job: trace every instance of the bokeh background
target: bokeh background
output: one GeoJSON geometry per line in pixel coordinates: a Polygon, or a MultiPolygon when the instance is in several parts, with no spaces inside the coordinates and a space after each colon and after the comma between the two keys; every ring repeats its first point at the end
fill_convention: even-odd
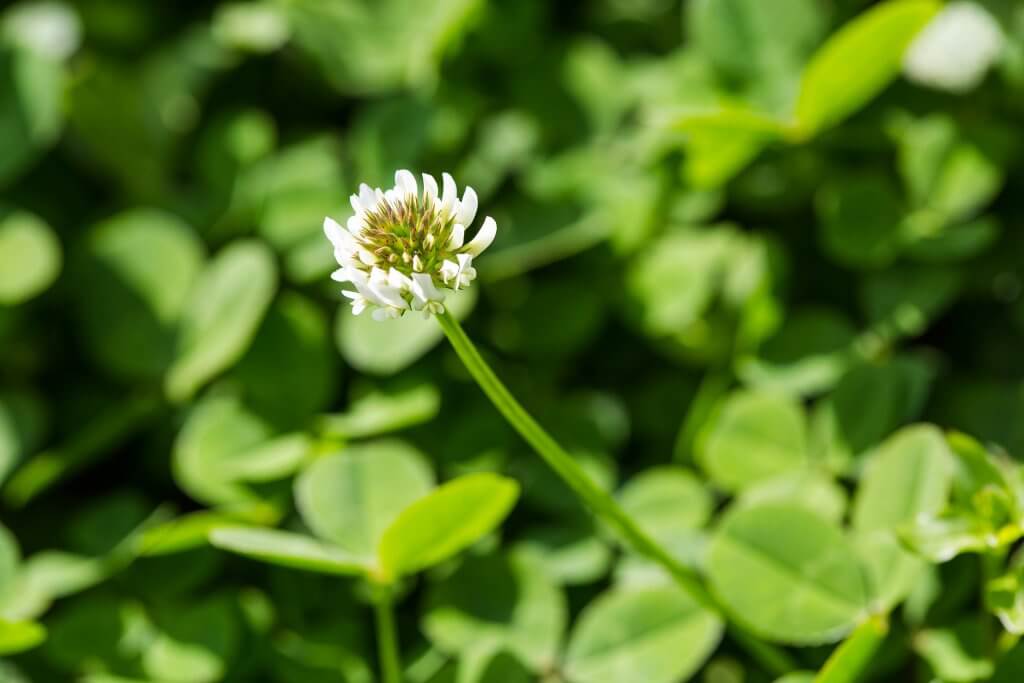
{"type": "MultiPolygon", "coordinates": [[[[261,565],[208,547],[204,533],[224,518],[297,529],[291,478],[319,456],[350,447],[417,448],[439,480],[478,470],[502,471],[523,483],[523,496],[504,529],[463,562],[409,583],[398,616],[410,681],[600,681],[564,651],[582,610],[605,592],[659,580],[657,569],[619,550],[490,407],[431,322],[412,316],[384,324],[350,316],[329,276],[335,264],[320,227],[326,214],[344,223],[358,182],[388,186],[397,167],[453,176],[479,193],[482,213],[498,220],[498,241],[478,262],[479,281],[450,305],[522,402],[611,490],[660,471],[670,483],[633,495],[635,513],[685,561],[701,567],[704,543],[724,505],[743,496],[805,502],[844,531],[866,454],[902,426],[921,420],[964,431],[1009,454],[1024,452],[1024,248],[1020,129],[1024,107],[1024,9],[1014,1],[954,2],[924,24],[871,30],[825,64],[819,48],[877,3],[861,0],[282,0],[172,3],[138,0],[36,1],[7,4],[0,21],[0,617],[45,625],[48,640],[0,661],[0,681],[375,681],[372,621],[359,583],[261,565]]],[[[874,675],[880,680],[983,680],[993,661],[964,648],[961,622],[978,614],[974,560],[926,568],[930,596],[917,595],[874,675]]],[[[711,648],[658,680],[767,681],[773,676],[729,639],[711,648]]],[[[816,669],[830,648],[806,646],[795,651],[803,668],[816,669]]],[[[939,3],[912,0],[929,18],[939,3]]]]}

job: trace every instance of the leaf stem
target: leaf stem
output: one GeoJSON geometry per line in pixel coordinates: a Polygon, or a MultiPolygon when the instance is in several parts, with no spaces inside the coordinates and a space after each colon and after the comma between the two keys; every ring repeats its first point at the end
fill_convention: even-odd
{"type": "MultiPolygon", "coordinates": [[[[581,467],[534,419],[516,400],[488,365],[456,319],[447,311],[436,317],[454,349],[471,375],[506,420],[594,513],[614,529],[636,551],[662,567],[688,595],[703,607],[720,615],[725,614],[722,606],[705,587],[696,572],[680,562],[647,534],[621,507],[612,495],[598,486],[581,467]]],[[[773,673],[779,676],[796,668],[790,657],[782,650],[758,640],[737,626],[732,625],[733,638],[773,673]]]]}
{"type": "Polygon", "coordinates": [[[401,683],[402,677],[397,630],[393,610],[392,594],[390,590],[382,590],[374,601],[375,616],[377,631],[377,641],[382,683],[401,683]]]}

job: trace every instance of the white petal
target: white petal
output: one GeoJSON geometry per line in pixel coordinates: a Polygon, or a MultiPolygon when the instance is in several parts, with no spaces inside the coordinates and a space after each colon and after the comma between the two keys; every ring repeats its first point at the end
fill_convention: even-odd
{"type": "Polygon", "coordinates": [[[451,175],[447,173],[442,173],[443,191],[441,202],[441,210],[447,212],[452,210],[457,199],[457,189],[454,180],[451,175]]]}
{"type": "Polygon", "coordinates": [[[354,250],[355,244],[351,234],[346,231],[335,221],[329,217],[325,217],[323,227],[325,234],[336,250],[344,250],[350,252],[354,250]]]}
{"type": "Polygon", "coordinates": [[[467,186],[464,191],[462,199],[459,205],[459,209],[456,217],[456,221],[464,226],[470,226],[475,216],[478,206],[478,198],[476,192],[471,187],[467,186]]]}
{"type": "Polygon", "coordinates": [[[350,203],[352,207],[353,211],[356,215],[360,214],[364,209],[362,204],[358,195],[354,194],[350,196],[350,203]]]}
{"type": "Polygon", "coordinates": [[[402,169],[395,172],[395,179],[396,187],[401,189],[406,198],[412,197],[417,195],[418,191],[416,180],[413,174],[409,170],[402,169]]]}
{"type": "Polygon", "coordinates": [[[331,279],[337,282],[348,282],[350,279],[347,267],[343,267],[334,271],[331,275],[331,279]]]}
{"type": "Polygon", "coordinates": [[[465,233],[465,228],[462,224],[456,223],[453,227],[448,243],[449,249],[458,249],[462,247],[464,243],[465,233]]]}
{"type": "Polygon", "coordinates": [[[364,224],[360,213],[349,218],[346,223],[347,230],[351,235],[358,236],[362,232],[364,224]]]}
{"type": "Polygon", "coordinates": [[[352,280],[353,285],[354,284],[358,291],[368,303],[379,306],[387,305],[386,303],[367,283],[362,281],[352,280]]]}
{"type": "Polygon", "coordinates": [[[445,283],[452,279],[457,277],[459,273],[459,265],[452,261],[447,259],[441,264],[440,272],[445,283]]]}
{"type": "Polygon", "coordinates": [[[438,186],[435,179],[432,175],[425,173],[422,174],[423,184],[423,191],[425,203],[427,206],[431,206],[433,202],[436,202],[438,194],[438,186]]]}
{"type": "Polygon", "coordinates": [[[401,291],[406,291],[411,289],[412,281],[406,276],[395,268],[391,268],[388,272],[388,276],[387,281],[388,285],[401,291]]]}
{"type": "Polygon", "coordinates": [[[465,248],[464,251],[474,256],[477,256],[489,247],[495,238],[496,234],[496,224],[492,217],[487,216],[480,229],[476,235],[465,248]]]}
{"type": "Polygon", "coordinates": [[[378,194],[371,187],[364,183],[360,185],[359,200],[365,210],[372,210],[378,200],[378,194]]]}
{"type": "Polygon", "coordinates": [[[388,305],[396,308],[403,309],[408,308],[408,304],[401,296],[400,292],[396,289],[385,284],[377,284],[371,283],[368,287],[375,293],[377,297],[388,305]]]}
{"type": "Polygon", "coordinates": [[[400,197],[393,187],[392,189],[384,191],[384,197],[388,203],[394,206],[398,204],[400,197]]]}
{"type": "Polygon", "coordinates": [[[413,273],[412,277],[413,283],[412,292],[416,298],[425,304],[430,301],[444,301],[444,295],[438,291],[434,284],[430,275],[423,273],[413,273]]]}

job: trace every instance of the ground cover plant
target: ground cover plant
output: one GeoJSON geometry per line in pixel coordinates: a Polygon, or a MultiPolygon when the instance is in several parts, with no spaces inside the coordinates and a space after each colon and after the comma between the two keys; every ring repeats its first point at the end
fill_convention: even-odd
{"type": "Polygon", "coordinates": [[[705,683],[1024,680],[1024,469],[1024,319],[1020,120],[1024,109],[1024,8],[1010,0],[586,0],[274,0],[200,3],[22,0],[0,13],[0,683],[212,683],[218,681],[393,683],[705,683]]]}

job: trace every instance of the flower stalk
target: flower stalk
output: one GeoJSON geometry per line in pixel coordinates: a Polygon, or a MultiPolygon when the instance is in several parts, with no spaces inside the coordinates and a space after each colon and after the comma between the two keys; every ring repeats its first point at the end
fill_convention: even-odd
{"type": "Polygon", "coordinates": [[[402,672],[398,641],[397,629],[394,617],[392,596],[390,590],[381,590],[374,602],[378,652],[381,678],[382,683],[401,683],[402,677],[402,672]]]}
{"type": "MultiPolygon", "coordinates": [[[[612,495],[598,486],[572,457],[534,419],[512,395],[486,362],[459,323],[448,311],[435,316],[447,338],[470,374],[506,420],[595,514],[614,529],[624,541],[636,551],[662,567],[687,594],[703,607],[718,614],[723,614],[723,607],[704,586],[697,573],[680,562],[647,534],[622,508],[612,495]]],[[[795,668],[789,656],[781,650],[758,640],[741,628],[732,624],[733,638],[773,673],[781,675],[795,668]]]]}
{"type": "MultiPolygon", "coordinates": [[[[446,293],[469,286],[477,276],[472,260],[493,243],[497,228],[494,220],[487,216],[471,241],[465,242],[467,228],[476,216],[478,201],[475,191],[467,186],[460,200],[453,177],[442,174],[443,191],[439,193],[437,181],[428,174],[422,174],[422,190],[410,170],[396,171],[394,188],[384,190],[363,184],[350,200],[354,213],[344,227],[329,217],[324,220],[324,233],[331,243],[339,268],[331,277],[354,288],[342,291],[356,316],[368,310],[374,319],[382,321],[416,311],[435,317],[467,369],[497,409],[594,514],[611,527],[625,544],[663,568],[696,603],[720,616],[726,614],[722,606],[707,589],[696,572],[676,559],[637,524],[608,492],[597,486],[577,462],[547,433],[519,403],[490,368],[444,303],[446,293]]],[[[733,623],[730,627],[731,637],[771,672],[780,676],[796,668],[785,651],[763,642],[733,623]]],[[[384,683],[396,683],[400,677],[390,602],[376,605],[384,683]]]]}

